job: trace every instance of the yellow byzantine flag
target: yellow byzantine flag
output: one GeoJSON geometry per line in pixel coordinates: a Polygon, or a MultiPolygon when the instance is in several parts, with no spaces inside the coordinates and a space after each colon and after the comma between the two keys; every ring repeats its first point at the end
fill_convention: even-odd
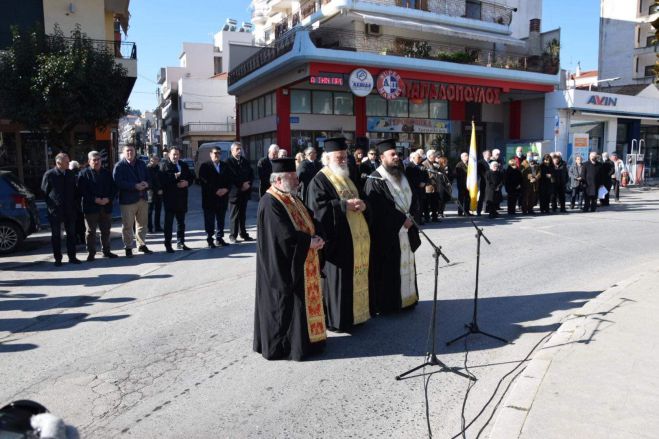
{"type": "Polygon", "coordinates": [[[476,134],[475,123],[472,119],[471,139],[468,162],[467,181],[467,190],[469,191],[470,199],[470,210],[474,212],[477,208],[478,192],[478,180],[477,157],[476,134]]]}

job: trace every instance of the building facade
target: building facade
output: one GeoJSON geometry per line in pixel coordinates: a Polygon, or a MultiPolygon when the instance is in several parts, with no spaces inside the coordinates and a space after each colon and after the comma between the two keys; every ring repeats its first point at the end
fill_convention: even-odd
{"type": "Polygon", "coordinates": [[[370,0],[264,1],[256,0],[252,4],[255,41],[267,45],[229,73],[229,93],[236,95],[240,137],[252,161],[263,156],[269,144],[275,142],[294,153],[310,145],[321,149],[325,138],[341,135],[350,140],[366,135],[372,141],[393,135],[403,150],[419,147],[438,149],[454,161],[466,150],[471,132],[471,119],[475,120],[479,148],[504,147],[511,143],[544,141],[544,95],[559,86],[559,31],[541,33],[541,1],[498,2],[459,0],[370,0]]]}
{"type": "Polygon", "coordinates": [[[215,34],[212,43],[183,43],[178,67],[163,67],[158,76],[159,89],[158,94],[162,144],[164,148],[176,145],[182,148],[184,156],[195,157],[199,145],[208,142],[227,140],[234,140],[236,136],[235,109],[235,98],[227,93],[227,72],[231,66],[232,59],[230,52],[239,61],[252,54],[254,50],[251,26],[246,22],[239,29],[234,20],[229,19],[223,29],[215,34]]]}
{"type": "MultiPolygon", "coordinates": [[[[137,77],[137,59],[136,44],[124,40],[129,22],[129,0],[76,0],[26,0],[12,3],[11,7],[5,7],[0,15],[0,51],[11,44],[11,27],[15,26],[25,29],[32,29],[36,25],[47,34],[51,34],[58,26],[66,38],[78,25],[89,38],[93,39],[96,47],[114,54],[115,62],[123,66],[127,72],[127,78],[121,89],[117,90],[127,101],[137,77]]],[[[50,159],[57,151],[43,139],[40,134],[31,132],[9,120],[3,119],[0,114],[0,169],[12,171],[29,187],[39,194],[40,180],[45,170],[52,166],[50,159]]],[[[75,155],[71,158],[85,163],[88,150],[97,149],[111,162],[117,159],[118,153],[116,148],[118,143],[117,123],[104,127],[95,127],[80,125],[75,128],[73,138],[75,155]]]]}

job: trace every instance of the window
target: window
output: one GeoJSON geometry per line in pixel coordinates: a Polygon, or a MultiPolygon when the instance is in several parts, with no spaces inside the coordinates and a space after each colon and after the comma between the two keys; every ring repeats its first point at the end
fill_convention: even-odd
{"type": "Polygon", "coordinates": [[[265,98],[264,96],[260,96],[262,97],[258,98],[258,105],[259,109],[258,114],[259,114],[259,118],[261,118],[265,117],[265,98]]]}
{"type": "Polygon", "coordinates": [[[645,66],[644,72],[644,76],[646,77],[650,77],[654,76],[655,73],[654,68],[656,66],[652,65],[647,65],[649,66],[645,66]]]}
{"type": "Polygon", "coordinates": [[[448,102],[443,100],[430,100],[429,106],[430,118],[435,119],[449,119],[448,113],[449,115],[448,108],[448,102]]]}
{"type": "Polygon", "coordinates": [[[380,96],[375,94],[371,94],[366,97],[366,116],[387,116],[387,101],[380,96]]]}
{"type": "Polygon", "coordinates": [[[214,74],[216,75],[222,72],[222,58],[220,57],[214,57],[214,74]]]}
{"type": "Polygon", "coordinates": [[[473,19],[481,20],[481,11],[482,5],[480,1],[470,0],[466,0],[466,10],[465,17],[473,19]]]}
{"type": "Polygon", "coordinates": [[[268,94],[266,95],[265,96],[265,114],[263,114],[267,117],[272,115],[273,114],[272,101],[272,94],[268,94]]]}
{"type": "Polygon", "coordinates": [[[388,103],[388,115],[395,117],[408,117],[408,99],[404,98],[397,98],[399,99],[390,100],[388,103]]]}
{"type": "Polygon", "coordinates": [[[410,102],[409,107],[409,113],[410,117],[421,118],[428,118],[428,99],[424,99],[419,102],[410,102]]]}
{"type": "Polygon", "coordinates": [[[334,114],[339,115],[354,115],[353,106],[353,97],[352,93],[334,92],[334,114]]]}
{"type": "Polygon", "coordinates": [[[333,114],[332,92],[320,91],[313,91],[313,114],[333,114]]]}
{"type": "Polygon", "coordinates": [[[311,92],[308,90],[290,90],[291,113],[303,113],[307,114],[311,113],[311,92]]]}

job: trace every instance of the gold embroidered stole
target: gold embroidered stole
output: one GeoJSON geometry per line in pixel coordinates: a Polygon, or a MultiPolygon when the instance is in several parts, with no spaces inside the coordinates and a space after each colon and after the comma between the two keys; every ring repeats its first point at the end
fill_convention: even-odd
{"type": "MultiPolygon", "coordinates": [[[[353,324],[363,323],[370,318],[369,301],[368,276],[369,268],[370,236],[368,226],[362,212],[355,212],[347,210],[346,215],[351,234],[353,250],[353,324]]],[[[344,178],[339,176],[333,172],[326,166],[320,171],[327,177],[342,201],[355,198],[359,198],[359,193],[353,182],[348,178],[344,178]]]]}
{"type": "MultiPolygon", "coordinates": [[[[326,339],[325,319],[322,294],[320,282],[320,267],[318,253],[316,249],[309,248],[305,261],[304,270],[304,275],[305,305],[307,321],[307,326],[310,342],[318,342],[326,339]]],[[[312,219],[302,201],[292,195],[281,192],[271,186],[267,192],[280,202],[285,208],[296,230],[306,233],[312,236],[315,234],[315,227],[312,219]]]]}

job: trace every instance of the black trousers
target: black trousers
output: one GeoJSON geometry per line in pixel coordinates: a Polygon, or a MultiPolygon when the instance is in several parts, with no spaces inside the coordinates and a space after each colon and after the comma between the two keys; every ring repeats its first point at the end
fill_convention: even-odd
{"type": "Polygon", "coordinates": [[[576,203],[578,199],[579,204],[579,208],[582,208],[582,206],[584,199],[584,193],[583,189],[581,186],[577,187],[572,188],[571,201],[571,208],[575,208],[576,203]]]}
{"type": "Polygon", "coordinates": [[[516,209],[516,205],[519,197],[521,199],[518,194],[517,192],[509,192],[507,195],[507,213],[512,214],[514,214],[516,209]]]}
{"type": "Polygon", "coordinates": [[[612,189],[614,193],[615,199],[616,203],[617,202],[619,201],[620,187],[620,181],[616,179],[616,180],[613,181],[613,187],[612,189]]]}
{"type": "Polygon", "coordinates": [[[565,192],[563,188],[554,188],[551,195],[551,200],[552,210],[555,212],[560,204],[560,211],[565,211],[565,205],[566,201],[565,192]]]}
{"type": "Polygon", "coordinates": [[[549,213],[551,196],[552,196],[551,191],[547,189],[541,189],[540,192],[539,196],[540,210],[542,213],[549,213]]]}
{"type": "Polygon", "coordinates": [[[597,196],[590,196],[586,194],[584,194],[584,202],[583,211],[585,212],[589,211],[591,212],[595,212],[597,207],[597,196]]]}
{"type": "Polygon", "coordinates": [[[76,242],[77,238],[76,231],[76,224],[77,218],[75,211],[72,215],[64,217],[58,217],[54,215],[48,215],[48,217],[51,229],[51,241],[54,257],[56,261],[62,261],[61,240],[61,228],[63,223],[66,234],[66,244],[68,259],[72,259],[76,257],[76,242]]]}
{"type": "Polygon", "coordinates": [[[162,195],[158,195],[154,193],[151,202],[148,206],[148,230],[152,231],[155,229],[161,229],[160,222],[162,207],[162,195]]]}
{"type": "Polygon", "coordinates": [[[207,235],[207,242],[211,243],[214,239],[218,240],[224,237],[224,232],[225,218],[227,207],[226,203],[218,209],[206,209],[203,211],[204,215],[204,221],[205,231],[207,235]]]}
{"type": "Polygon", "coordinates": [[[439,193],[426,193],[425,197],[424,216],[427,222],[431,216],[434,220],[438,217],[439,211],[439,193]]]}
{"type": "Polygon", "coordinates": [[[243,238],[247,237],[246,224],[246,214],[247,204],[249,200],[249,196],[240,196],[236,201],[230,203],[230,219],[231,223],[230,232],[230,237],[236,238],[239,234],[243,238]]]}
{"type": "Polygon", "coordinates": [[[608,206],[610,203],[609,198],[610,200],[610,193],[612,186],[607,187],[605,186],[608,191],[604,198],[601,199],[601,205],[604,206],[608,206]]]}
{"type": "MultiPolygon", "coordinates": [[[[468,214],[470,209],[470,198],[469,191],[465,189],[460,189],[458,195],[458,202],[460,203],[458,206],[458,215],[468,214]],[[464,208],[464,213],[462,208],[460,207],[464,208]]],[[[484,201],[484,193],[482,200],[484,201]]],[[[480,199],[479,202],[480,204],[480,199]]]]}
{"type": "Polygon", "coordinates": [[[164,242],[165,246],[171,246],[173,225],[174,218],[176,218],[177,224],[177,243],[182,245],[185,241],[185,212],[174,212],[165,210],[164,223],[164,242]]]}
{"type": "MultiPolygon", "coordinates": [[[[477,204],[477,212],[479,215],[482,211],[485,200],[485,193],[487,184],[486,184],[484,176],[483,178],[482,176],[479,188],[479,196],[477,204]]],[[[464,208],[468,211],[469,209],[466,204],[464,208]]],[[[467,193],[468,195],[468,190],[467,193]]]]}

